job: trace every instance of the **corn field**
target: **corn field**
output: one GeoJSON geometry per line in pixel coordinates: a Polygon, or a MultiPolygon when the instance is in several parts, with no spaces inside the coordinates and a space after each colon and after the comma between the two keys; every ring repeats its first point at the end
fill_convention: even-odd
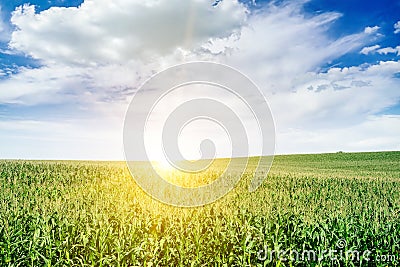
{"type": "MultiPolygon", "coordinates": [[[[247,190],[250,179],[246,173],[235,189],[223,198],[212,204],[196,208],[181,208],[165,205],[151,198],[136,185],[124,162],[42,161],[0,161],[0,266],[393,266],[400,265],[400,152],[378,152],[374,153],[343,153],[276,156],[272,168],[263,184],[257,191],[251,193],[247,190]]],[[[212,180],[218,170],[212,170],[204,180],[212,180]]]]}

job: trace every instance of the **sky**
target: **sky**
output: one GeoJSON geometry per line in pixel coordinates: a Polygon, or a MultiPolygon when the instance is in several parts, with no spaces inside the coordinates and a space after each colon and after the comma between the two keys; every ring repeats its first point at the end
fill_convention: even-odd
{"type": "MultiPolygon", "coordinates": [[[[266,97],[274,117],[276,132],[276,154],[400,150],[400,0],[364,1],[355,0],[265,1],[140,0],[28,1],[8,1],[0,0],[0,158],[15,159],[73,159],[118,160],[124,158],[122,136],[125,113],[130,102],[141,84],[154,74],[176,64],[198,60],[222,63],[234,67],[254,81],[266,97]]],[[[185,144],[191,150],[189,138],[185,144]]]]}

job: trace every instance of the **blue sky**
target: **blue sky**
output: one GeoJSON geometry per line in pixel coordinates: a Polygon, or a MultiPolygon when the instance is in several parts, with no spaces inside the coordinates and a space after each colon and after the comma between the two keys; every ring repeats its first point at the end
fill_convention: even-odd
{"type": "Polygon", "coordinates": [[[195,60],[207,60],[224,63],[235,67],[253,79],[267,97],[275,118],[277,139],[277,154],[347,151],[400,150],[400,1],[349,1],[317,0],[297,2],[288,1],[243,1],[225,0],[212,7],[212,1],[147,1],[120,0],[113,1],[22,1],[0,1],[0,158],[75,159],[122,159],[122,126],[126,108],[139,85],[152,74],[174,64],[195,60]]]}

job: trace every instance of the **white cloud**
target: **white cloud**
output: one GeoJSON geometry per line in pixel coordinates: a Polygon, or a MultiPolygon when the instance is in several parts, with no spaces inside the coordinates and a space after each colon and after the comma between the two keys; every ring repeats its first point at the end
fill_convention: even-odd
{"type": "Polygon", "coordinates": [[[37,68],[32,68],[20,67],[17,74],[12,75],[8,78],[0,81],[0,103],[27,105],[80,103],[90,105],[97,101],[110,102],[119,102],[126,103],[131,97],[138,86],[148,77],[152,74],[152,69],[160,67],[151,65],[144,66],[132,61],[123,65],[117,64],[104,65],[97,67],[69,66],[70,65],[52,64],[47,65],[37,68]]]}
{"type": "MultiPolygon", "coordinates": [[[[256,82],[269,99],[278,126],[278,152],[316,152],[342,150],[355,150],[380,149],[395,147],[398,127],[386,128],[382,126],[399,122],[397,117],[380,116],[374,115],[399,102],[399,79],[393,78],[394,74],[400,72],[400,63],[395,61],[384,62],[366,67],[333,68],[321,74],[320,67],[351,51],[369,52],[382,50],[378,45],[365,47],[377,40],[379,27],[366,27],[364,31],[333,39],[327,32],[331,24],[342,15],[334,12],[305,15],[300,4],[292,3],[278,6],[271,4],[251,14],[243,5],[235,1],[222,1],[214,8],[198,0],[184,1],[130,1],[126,0],[110,1],[86,1],[78,8],[54,8],[35,14],[33,6],[24,6],[13,12],[12,21],[19,29],[12,34],[10,46],[17,51],[23,52],[41,60],[44,66],[36,69],[21,68],[18,73],[0,82],[0,103],[35,105],[51,103],[69,104],[91,114],[93,122],[74,120],[60,126],[37,124],[18,134],[37,138],[42,135],[50,140],[59,140],[62,131],[56,130],[65,127],[64,135],[89,137],[75,143],[88,150],[92,149],[97,158],[107,158],[107,149],[99,152],[99,142],[90,142],[90,137],[107,128],[114,130],[104,140],[113,144],[120,144],[122,121],[128,102],[137,86],[155,72],[180,62],[203,59],[222,62],[236,67],[256,82]],[[55,128],[56,134],[38,132],[35,128],[55,128]]],[[[2,139],[4,144],[10,141],[18,129],[12,129],[9,135],[2,139]]],[[[68,148],[74,147],[74,139],[67,139],[68,148]]],[[[71,156],[78,152],[65,148],[71,156]]],[[[14,150],[24,151],[23,146],[14,150]]]]}
{"type": "Polygon", "coordinates": [[[365,33],[369,34],[377,32],[380,28],[379,26],[375,26],[371,27],[366,27],[364,30],[365,33]]]}
{"type": "Polygon", "coordinates": [[[68,89],[64,87],[70,82],[72,87],[73,84],[81,74],[81,69],[56,66],[48,66],[36,69],[30,69],[21,67],[19,73],[10,77],[0,82],[0,103],[19,104],[27,104],[52,103],[59,103],[65,101],[65,96],[64,94],[57,96],[55,95],[64,89],[68,89]]]}
{"type": "Polygon", "coordinates": [[[246,18],[247,9],[235,1],[223,1],[215,8],[193,0],[193,7],[201,6],[195,11],[197,15],[192,28],[192,46],[186,46],[182,38],[158,36],[145,31],[127,27],[133,23],[141,23],[141,27],[154,27],[160,32],[178,31],[183,32],[184,21],[181,8],[188,9],[190,5],[186,4],[178,9],[170,2],[166,3],[162,1],[154,2],[151,7],[141,1],[120,1],[114,3],[85,1],[79,8],[52,8],[35,15],[33,6],[20,7],[13,15],[12,20],[19,29],[13,33],[10,46],[44,61],[45,67],[33,70],[25,69],[0,85],[10,89],[0,91],[0,102],[37,103],[62,100],[62,92],[74,90],[86,94],[119,97],[125,87],[135,87],[155,70],[160,70],[174,64],[187,60],[197,60],[201,59],[224,62],[237,67],[256,81],[267,92],[292,90],[293,79],[307,71],[315,70],[328,62],[373,40],[374,36],[363,32],[345,36],[336,40],[329,37],[325,30],[341,15],[337,13],[324,13],[310,17],[305,17],[301,10],[301,4],[291,4],[280,6],[270,5],[266,8],[251,15],[246,25],[239,28],[246,18]],[[142,56],[153,49],[167,53],[161,57],[149,57],[146,64],[134,59],[136,53],[142,56]],[[102,40],[110,40],[117,35],[129,49],[120,51],[111,43],[101,43],[102,40]],[[107,50],[116,54],[115,60],[121,62],[105,64],[108,60],[112,61],[107,50]],[[221,18],[228,13],[235,14],[232,19],[221,18]],[[146,19],[133,15],[143,12],[147,15],[146,19]],[[154,21],[150,24],[142,25],[144,21],[154,21]],[[161,49],[156,49],[151,45],[159,45],[161,49]],[[214,21],[220,22],[216,28],[214,21]]]}
{"type": "Polygon", "coordinates": [[[277,153],[283,154],[290,153],[314,153],[344,151],[365,151],[400,150],[400,115],[374,115],[384,113],[389,108],[398,105],[400,98],[400,79],[394,78],[395,74],[400,72],[400,61],[388,61],[366,67],[334,68],[325,73],[307,73],[302,79],[298,79],[298,84],[294,92],[278,93],[269,97],[277,128],[277,153]]]}
{"type": "Polygon", "coordinates": [[[400,55],[400,46],[398,46],[394,48],[390,47],[388,47],[382,48],[376,51],[380,54],[385,54],[385,55],[393,53],[397,53],[397,55],[400,55]]]}
{"type": "Polygon", "coordinates": [[[360,52],[361,54],[368,55],[369,53],[373,53],[374,52],[381,47],[379,46],[381,45],[374,45],[372,46],[364,47],[360,52]]]}
{"type": "Polygon", "coordinates": [[[12,35],[10,47],[23,52],[35,58],[49,62],[81,64],[87,65],[96,64],[118,63],[140,59],[148,61],[155,60],[159,57],[171,53],[178,48],[191,49],[213,37],[230,36],[244,24],[248,10],[236,0],[222,1],[213,8],[212,3],[199,0],[180,1],[176,0],[149,1],[133,0],[119,0],[115,1],[101,0],[86,0],[78,7],[54,7],[36,14],[34,6],[26,5],[19,7],[13,13],[11,21],[17,28],[12,35]]]}
{"type": "Polygon", "coordinates": [[[395,28],[394,33],[396,34],[400,33],[400,21],[396,22],[394,25],[394,30],[395,28]]]}
{"type": "Polygon", "coordinates": [[[298,80],[295,88],[292,92],[280,93],[270,96],[270,102],[275,116],[278,129],[281,130],[292,128],[296,128],[310,131],[320,129],[338,129],[361,123],[369,117],[383,111],[387,108],[396,105],[400,99],[400,79],[393,78],[394,74],[400,72],[400,61],[388,61],[367,67],[334,68],[325,73],[308,73],[298,80]]]}
{"type": "Polygon", "coordinates": [[[267,94],[293,90],[298,77],[309,71],[318,71],[321,66],[328,64],[333,60],[349,52],[357,50],[380,37],[372,32],[361,32],[348,35],[335,39],[327,34],[327,30],[341,15],[333,12],[323,13],[309,17],[305,17],[301,10],[301,5],[291,3],[282,7],[271,5],[266,10],[257,13],[248,18],[248,26],[244,26],[240,33],[240,38],[222,39],[212,40],[205,48],[215,53],[221,52],[220,60],[241,70],[252,78],[267,94]]]}
{"type": "MultiPolygon", "coordinates": [[[[136,13],[147,12],[146,20],[158,26],[157,31],[168,32],[183,20],[182,11],[169,2],[158,1],[149,6],[141,1],[129,1],[125,2],[121,0],[115,3],[86,1],[79,8],[52,8],[35,15],[33,6],[20,7],[13,15],[12,21],[21,29],[14,32],[11,43],[12,47],[47,62],[43,68],[31,70],[25,69],[0,85],[9,88],[0,91],[0,102],[39,103],[45,101],[57,101],[57,93],[62,98],[61,92],[73,90],[77,92],[106,95],[112,93],[114,98],[118,98],[119,90],[109,90],[115,88],[134,87],[151,74],[153,70],[160,70],[173,64],[188,60],[206,59],[224,62],[237,67],[256,81],[265,92],[291,91],[296,82],[296,78],[308,71],[314,71],[326,63],[373,40],[374,36],[369,33],[362,32],[335,39],[329,37],[325,30],[341,15],[333,12],[307,17],[302,13],[300,4],[289,4],[278,6],[272,4],[250,16],[246,25],[239,29],[237,27],[243,24],[247,10],[235,1],[222,1],[215,9],[204,3],[196,12],[197,16],[193,25],[192,40],[210,40],[204,45],[201,41],[197,42],[192,51],[173,47],[184,47],[183,39],[159,37],[162,42],[156,42],[158,37],[152,34],[146,34],[145,30],[130,29],[126,25],[142,22],[138,20],[142,17],[132,18],[136,13]],[[134,39],[141,44],[157,43],[163,49],[173,49],[172,53],[154,59],[152,64],[143,64],[139,61],[132,60],[125,52],[117,50],[109,43],[100,43],[105,39],[111,40],[118,33],[123,43],[129,44],[134,39]],[[121,63],[104,64],[109,55],[104,49],[116,52],[121,63]],[[215,26],[210,16],[214,16],[226,24],[215,26]],[[235,15],[233,19],[218,18],[232,11],[235,15]],[[74,62],[94,63],[90,66],[70,64],[74,62]],[[71,55],[61,51],[72,50],[71,55]],[[202,26],[206,20],[210,26],[202,26]],[[175,19],[167,23],[171,17],[175,19]],[[130,10],[126,15],[124,10],[130,10]]],[[[145,53],[151,50],[142,47],[136,51],[133,42],[131,52],[145,53]]],[[[193,7],[201,4],[197,1],[193,1],[193,7]]],[[[186,4],[180,8],[187,9],[191,6],[186,4]]],[[[183,31],[180,24],[177,31],[183,31]]],[[[143,27],[150,27],[149,23],[143,27]]]]}

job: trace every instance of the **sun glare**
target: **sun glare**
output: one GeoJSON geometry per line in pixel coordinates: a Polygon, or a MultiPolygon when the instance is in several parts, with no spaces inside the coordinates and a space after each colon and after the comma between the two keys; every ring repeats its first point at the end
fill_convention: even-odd
{"type": "Polygon", "coordinates": [[[161,159],[163,160],[158,160],[157,162],[157,166],[160,170],[165,171],[173,171],[175,169],[167,159],[161,159]]]}

